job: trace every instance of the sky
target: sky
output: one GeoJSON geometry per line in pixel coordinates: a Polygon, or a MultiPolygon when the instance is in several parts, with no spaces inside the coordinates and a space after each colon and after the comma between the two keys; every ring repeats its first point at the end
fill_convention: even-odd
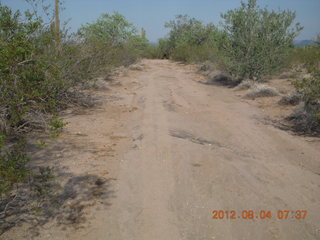
{"type": "MultiPolygon", "coordinates": [[[[132,23],[139,29],[143,27],[147,31],[147,36],[150,41],[155,42],[160,38],[165,37],[168,32],[164,27],[164,23],[172,19],[179,14],[187,14],[206,23],[212,22],[217,25],[222,21],[220,14],[240,6],[240,0],[61,0],[65,9],[61,14],[62,21],[69,21],[68,25],[72,31],[76,31],[82,24],[93,22],[103,13],[110,13],[117,11],[126,17],[128,21],[132,23]]],[[[277,9],[285,10],[289,9],[295,11],[297,15],[296,21],[303,25],[304,29],[297,38],[297,40],[314,39],[317,34],[320,33],[320,0],[258,0],[258,4],[263,7],[265,6],[270,9],[279,10],[277,9]]],[[[11,6],[14,10],[26,10],[29,6],[25,0],[0,0],[3,5],[11,6]]],[[[54,0],[45,0],[48,2],[54,3],[54,0]]]]}

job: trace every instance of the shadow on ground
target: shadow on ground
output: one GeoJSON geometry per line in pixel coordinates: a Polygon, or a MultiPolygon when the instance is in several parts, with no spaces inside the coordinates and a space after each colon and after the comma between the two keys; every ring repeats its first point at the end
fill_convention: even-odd
{"type": "MultiPolygon", "coordinates": [[[[98,204],[107,207],[111,205],[109,200],[115,197],[114,191],[111,190],[111,183],[114,179],[107,179],[97,175],[91,174],[76,175],[69,170],[71,169],[61,168],[57,167],[59,158],[56,156],[64,150],[69,150],[78,147],[61,141],[60,143],[56,143],[49,149],[43,149],[35,145],[29,146],[32,165],[35,165],[33,173],[30,177],[28,183],[19,186],[12,195],[1,199],[0,206],[0,236],[11,229],[24,223],[27,223],[29,234],[34,236],[38,235],[40,228],[47,223],[53,222],[64,227],[72,227],[77,228],[86,222],[86,217],[85,208],[98,204]],[[46,163],[50,163],[50,166],[56,167],[47,167],[46,163]]],[[[90,151],[83,148],[82,151],[90,151]]]]}
{"type": "Polygon", "coordinates": [[[199,83],[207,85],[222,86],[226,86],[230,88],[232,88],[236,86],[241,82],[240,80],[236,80],[234,79],[230,76],[226,74],[220,73],[222,74],[218,74],[213,77],[208,78],[207,81],[199,81],[199,83]]]}

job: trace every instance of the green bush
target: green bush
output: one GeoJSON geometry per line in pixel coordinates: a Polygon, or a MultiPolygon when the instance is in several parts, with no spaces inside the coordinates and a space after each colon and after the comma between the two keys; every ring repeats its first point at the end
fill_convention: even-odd
{"type": "Polygon", "coordinates": [[[161,51],[160,53],[159,45],[153,45],[149,44],[145,50],[145,57],[151,59],[156,59],[163,58],[163,56],[161,56],[161,51]]]}
{"type": "Polygon", "coordinates": [[[279,70],[284,64],[288,51],[293,45],[293,40],[302,29],[298,23],[292,29],[291,26],[295,18],[295,13],[288,10],[278,12],[270,11],[266,8],[262,9],[257,5],[256,0],[249,0],[247,4],[242,1],[240,9],[230,10],[226,13],[221,15],[224,20],[224,29],[228,37],[225,39],[223,49],[228,59],[229,71],[234,75],[241,78],[257,79],[261,79],[262,76],[271,74],[279,70]]]}
{"type": "Polygon", "coordinates": [[[302,98],[305,104],[304,109],[306,113],[306,117],[308,118],[306,122],[309,126],[305,126],[314,130],[316,130],[314,129],[320,130],[320,69],[318,68],[314,68],[310,70],[311,77],[307,78],[304,78],[295,82],[295,86],[297,90],[302,96],[302,98]]]}
{"type": "Polygon", "coordinates": [[[137,35],[137,31],[135,27],[125,19],[125,17],[116,12],[113,14],[102,14],[96,22],[86,24],[79,29],[79,34],[84,44],[88,50],[98,56],[100,63],[111,66],[129,65],[136,61],[139,57],[143,57],[148,44],[148,42],[144,35],[142,36],[137,35]]]}
{"type": "Polygon", "coordinates": [[[18,183],[22,181],[28,176],[29,170],[27,166],[28,160],[25,149],[25,141],[22,140],[26,130],[32,130],[33,126],[33,122],[36,114],[48,114],[55,115],[62,104],[68,89],[73,86],[70,72],[65,71],[68,66],[70,66],[69,62],[73,55],[66,58],[69,48],[64,48],[64,52],[58,52],[55,48],[54,35],[50,28],[45,26],[40,18],[39,18],[27,11],[24,15],[18,11],[14,12],[8,7],[0,5],[0,12],[0,93],[0,134],[1,138],[0,142],[0,195],[7,193],[18,183]]]}
{"type": "Polygon", "coordinates": [[[320,33],[315,41],[315,45],[311,46],[298,47],[294,49],[291,53],[289,57],[289,65],[293,67],[300,66],[305,70],[306,70],[310,77],[306,77],[295,81],[295,85],[297,92],[301,95],[304,102],[304,107],[303,112],[299,112],[300,115],[297,114],[292,118],[298,122],[299,127],[303,128],[308,131],[312,130],[313,131],[320,130],[320,46],[319,42],[320,38],[320,33]]]}
{"type": "Polygon", "coordinates": [[[220,42],[223,37],[223,32],[222,32],[212,24],[205,25],[200,21],[194,18],[191,18],[187,15],[178,15],[175,20],[170,21],[165,24],[165,27],[170,29],[170,31],[167,39],[159,39],[159,51],[162,58],[172,58],[170,59],[186,62],[201,62],[203,61],[217,59],[219,54],[218,51],[218,47],[220,42]]]}
{"type": "Polygon", "coordinates": [[[304,46],[300,47],[296,47],[290,51],[290,53],[287,59],[287,62],[288,66],[292,68],[301,67],[308,70],[308,69],[311,70],[310,67],[312,68],[317,65],[320,66],[320,48],[317,46],[304,46]]]}
{"type": "Polygon", "coordinates": [[[8,7],[0,5],[0,130],[0,195],[8,192],[17,183],[24,180],[29,170],[26,165],[28,161],[23,145],[19,139],[23,138],[26,132],[31,131],[36,127],[45,128],[53,132],[53,137],[58,136],[64,124],[57,116],[60,110],[69,104],[78,101],[80,87],[103,72],[120,65],[129,65],[145,54],[145,49],[149,46],[145,36],[138,36],[133,25],[127,22],[123,16],[117,13],[112,15],[104,14],[94,23],[82,27],[78,34],[69,34],[62,30],[60,34],[61,38],[57,45],[56,36],[50,25],[44,24],[41,18],[37,17],[37,14],[28,12],[22,14],[18,11],[13,11],[8,7]]]}
{"type": "Polygon", "coordinates": [[[159,39],[158,45],[159,57],[159,58],[163,59],[167,59],[169,58],[171,54],[173,49],[172,48],[170,45],[170,43],[169,39],[163,38],[164,39],[159,39]]]}

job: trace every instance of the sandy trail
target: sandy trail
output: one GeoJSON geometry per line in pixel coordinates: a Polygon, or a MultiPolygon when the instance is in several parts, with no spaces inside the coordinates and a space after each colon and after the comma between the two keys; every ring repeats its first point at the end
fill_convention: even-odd
{"type": "MultiPolygon", "coordinates": [[[[145,71],[135,72],[119,80],[123,84],[111,93],[119,97],[116,104],[127,109],[126,113],[112,115],[117,120],[111,123],[102,119],[111,117],[102,109],[99,116],[93,112],[90,120],[85,116],[71,118],[68,130],[73,131],[82,123],[83,131],[99,145],[119,140],[114,159],[109,161],[107,156],[103,156],[94,171],[98,174],[106,170],[115,181],[110,184],[114,195],[106,208],[89,210],[89,225],[76,231],[68,230],[58,230],[53,227],[40,233],[39,239],[67,239],[152,240],[267,239],[320,239],[320,150],[318,145],[313,145],[301,138],[262,123],[263,113],[258,109],[242,101],[228,88],[203,84],[204,79],[193,71],[190,67],[164,60],[144,60],[145,71]],[[272,212],[272,219],[241,219],[241,213],[248,210],[253,210],[257,216],[261,210],[272,212]],[[213,210],[236,211],[236,219],[211,219],[213,210]],[[291,211],[308,210],[307,217],[302,220],[293,219],[291,211]],[[277,219],[277,210],[290,210],[289,218],[285,220],[277,219]],[[105,130],[108,134],[96,139],[98,129],[105,129],[114,126],[113,132],[105,130]],[[90,125],[91,119],[95,119],[95,124],[90,125]]],[[[110,103],[106,103],[105,109],[110,108],[110,103]]]]}
{"type": "MultiPolygon", "coordinates": [[[[147,70],[136,77],[135,81],[140,85],[132,100],[132,106],[137,108],[129,127],[134,143],[132,149],[124,153],[120,166],[118,191],[115,206],[118,212],[111,218],[118,222],[117,233],[112,233],[113,239],[173,239],[316,239],[316,232],[320,222],[320,175],[320,151],[309,146],[301,139],[293,137],[287,133],[259,123],[256,118],[260,116],[257,111],[233,96],[228,90],[218,87],[204,85],[198,82],[197,76],[192,71],[167,61],[146,61],[147,70]],[[269,220],[216,220],[210,219],[212,210],[234,210],[239,213],[243,210],[269,210],[274,213],[278,210],[288,210],[293,211],[308,209],[308,217],[304,220],[278,220],[274,218],[269,220]]],[[[115,231],[107,227],[101,231],[101,236],[105,236],[110,232],[115,231]]],[[[94,232],[93,238],[101,239],[94,232]]]]}

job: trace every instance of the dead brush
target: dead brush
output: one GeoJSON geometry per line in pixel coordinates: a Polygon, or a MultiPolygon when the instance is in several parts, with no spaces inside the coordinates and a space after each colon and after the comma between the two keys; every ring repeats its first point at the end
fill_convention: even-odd
{"type": "Polygon", "coordinates": [[[130,65],[129,68],[131,70],[137,71],[141,71],[144,70],[144,67],[140,65],[136,64],[132,64],[134,65],[130,65]]]}
{"type": "Polygon", "coordinates": [[[280,105],[290,105],[294,106],[299,104],[301,102],[302,98],[302,96],[300,94],[296,93],[292,93],[287,95],[286,95],[281,98],[278,103],[280,105]]]}
{"type": "Polygon", "coordinates": [[[269,97],[278,96],[279,94],[279,93],[275,88],[262,84],[255,84],[247,94],[244,95],[244,98],[250,98],[265,97],[269,97]]]}
{"type": "Polygon", "coordinates": [[[234,88],[234,90],[238,91],[245,90],[252,88],[254,86],[254,82],[251,80],[245,80],[243,81],[234,88]]]}

